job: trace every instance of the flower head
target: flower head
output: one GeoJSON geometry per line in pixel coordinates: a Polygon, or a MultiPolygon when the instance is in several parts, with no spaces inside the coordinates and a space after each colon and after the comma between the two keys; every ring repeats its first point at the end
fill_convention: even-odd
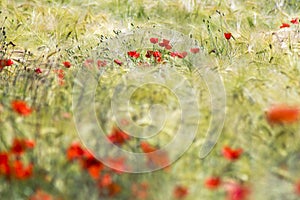
{"type": "Polygon", "coordinates": [[[223,156],[227,159],[231,161],[235,161],[235,160],[239,159],[239,158],[243,152],[244,151],[240,148],[236,149],[233,149],[227,146],[225,146],[224,148],[223,146],[222,152],[223,156]]]}
{"type": "Polygon", "coordinates": [[[191,47],[190,52],[195,54],[198,53],[199,53],[200,49],[198,48],[192,48],[191,47]]]}
{"type": "Polygon", "coordinates": [[[283,104],[281,105],[276,105],[270,108],[266,111],[266,117],[267,121],[271,124],[284,124],[297,122],[299,119],[300,109],[297,107],[283,104]]]}
{"type": "Polygon", "coordinates": [[[221,185],[221,181],[220,177],[210,177],[206,179],[205,182],[205,187],[209,189],[216,189],[221,185]]]}
{"type": "Polygon", "coordinates": [[[113,144],[120,145],[124,144],[126,141],[131,139],[131,138],[128,134],[124,132],[120,129],[116,127],[114,127],[111,132],[109,136],[108,134],[108,138],[113,144]]]}
{"type": "Polygon", "coordinates": [[[68,61],[64,61],[66,62],[63,62],[64,67],[69,68],[71,67],[71,63],[68,61]]]}
{"type": "Polygon", "coordinates": [[[11,102],[11,104],[13,111],[14,111],[20,115],[23,116],[27,116],[31,114],[32,113],[32,109],[28,106],[26,102],[21,100],[15,100],[11,102]]]}
{"type": "Polygon", "coordinates": [[[293,18],[290,22],[293,24],[299,24],[299,18],[293,18]]]}
{"type": "Polygon", "coordinates": [[[291,26],[287,23],[281,23],[283,24],[279,27],[282,28],[289,28],[291,26]]]}
{"type": "Polygon", "coordinates": [[[158,42],[158,38],[150,38],[150,42],[153,44],[159,43],[158,42]]]}
{"type": "Polygon", "coordinates": [[[175,187],[173,191],[173,196],[177,199],[183,199],[187,196],[189,192],[188,193],[188,188],[184,186],[179,185],[175,187]]]}
{"type": "Polygon", "coordinates": [[[139,58],[140,55],[141,54],[135,51],[130,51],[126,53],[128,54],[128,56],[132,57],[130,58],[135,58],[135,59],[139,58]]]}
{"type": "Polygon", "coordinates": [[[232,36],[233,35],[229,32],[225,33],[224,34],[225,39],[229,40],[232,36]]]}

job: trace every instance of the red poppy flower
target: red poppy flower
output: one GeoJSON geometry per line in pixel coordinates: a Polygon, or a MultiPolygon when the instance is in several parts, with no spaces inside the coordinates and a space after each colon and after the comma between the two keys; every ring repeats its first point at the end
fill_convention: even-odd
{"type": "Polygon", "coordinates": [[[161,57],[161,53],[158,51],[154,51],[152,55],[154,55],[152,56],[156,58],[161,57]]]}
{"type": "Polygon", "coordinates": [[[158,43],[158,38],[150,38],[150,42],[154,44],[158,43]]]}
{"type": "Polygon", "coordinates": [[[123,172],[128,170],[128,165],[127,167],[125,158],[121,157],[116,157],[118,158],[110,158],[106,160],[106,161],[115,173],[119,174],[123,173],[123,172]]]}
{"type": "Polygon", "coordinates": [[[82,168],[86,170],[90,175],[92,178],[96,180],[99,179],[101,171],[104,169],[104,165],[92,155],[89,151],[85,150],[84,153],[84,155],[80,160],[82,168]]]}
{"type": "Polygon", "coordinates": [[[283,24],[279,27],[282,28],[289,28],[290,26],[290,25],[286,23],[281,23],[283,24]]]}
{"type": "Polygon", "coordinates": [[[271,124],[284,124],[297,122],[299,119],[300,109],[297,107],[290,106],[286,105],[277,105],[268,109],[267,113],[266,111],[266,115],[267,121],[271,124]]]}
{"type": "Polygon", "coordinates": [[[199,53],[200,49],[198,48],[192,48],[191,47],[190,52],[195,54],[198,53],[199,53]]]}
{"type": "Polygon", "coordinates": [[[41,68],[37,68],[33,71],[37,74],[41,74],[42,72],[41,68]]]}
{"type": "Polygon", "coordinates": [[[53,71],[55,72],[53,73],[56,73],[58,78],[59,85],[64,85],[64,71],[61,69],[57,69],[53,71]]]}
{"type": "Polygon", "coordinates": [[[112,178],[110,174],[106,174],[102,175],[98,182],[98,186],[99,188],[103,188],[107,187],[113,183],[112,178]]]}
{"type": "Polygon", "coordinates": [[[222,149],[222,153],[225,158],[229,160],[234,161],[238,159],[239,159],[239,158],[243,152],[244,151],[240,148],[236,149],[233,149],[227,146],[226,146],[222,149]]]}
{"type": "Polygon", "coordinates": [[[180,52],[182,53],[178,53],[177,57],[178,55],[178,58],[185,58],[187,56],[187,52],[180,52]]]}
{"type": "Polygon", "coordinates": [[[15,177],[17,179],[24,180],[30,178],[32,176],[33,166],[34,165],[30,164],[26,167],[24,167],[23,163],[19,160],[17,160],[12,163],[12,173],[13,177],[15,177]]]}
{"type": "Polygon", "coordinates": [[[114,63],[115,63],[120,66],[123,64],[120,60],[116,59],[115,58],[114,63]]]}
{"type": "Polygon", "coordinates": [[[174,188],[173,194],[176,199],[183,199],[187,196],[189,192],[188,193],[188,188],[183,186],[179,186],[181,185],[177,186],[174,188]]]}
{"type": "Polygon", "coordinates": [[[29,200],[54,200],[52,196],[49,194],[41,190],[37,190],[36,192],[29,197],[29,200]]]}
{"type": "Polygon", "coordinates": [[[145,56],[148,58],[151,58],[152,54],[153,56],[153,51],[147,50],[149,51],[147,51],[145,56]]]}
{"type": "Polygon", "coordinates": [[[103,67],[107,65],[106,61],[104,61],[98,60],[97,63],[98,68],[103,67]]]}
{"type": "Polygon", "coordinates": [[[8,153],[4,152],[0,152],[0,175],[2,175],[2,174],[6,176],[8,176],[10,173],[9,161],[9,157],[8,153]]]}
{"type": "Polygon", "coordinates": [[[294,188],[295,194],[299,196],[300,196],[300,180],[296,182],[294,188]]]}
{"type": "Polygon", "coordinates": [[[159,42],[159,46],[163,47],[168,50],[172,49],[172,47],[169,43],[171,42],[169,40],[163,39],[163,40],[160,44],[159,42]]]}
{"type": "Polygon", "coordinates": [[[69,68],[71,67],[71,63],[68,61],[64,61],[66,62],[63,62],[64,67],[69,68]]]}
{"type": "Polygon", "coordinates": [[[8,66],[11,66],[13,63],[14,62],[10,59],[0,59],[0,69],[1,71],[4,67],[8,66]]]}
{"type": "Polygon", "coordinates": [[[135,51],[130,51],[126,53],[129,55],[127,56],[131,56],[129,57],[137,59],[140,55],[141,54],[135,51]]]}
{"type": "Polygon", "coordinates": [[[221,179],[218,177],[209,177],[209,178],[205,180],[205,187],[209,189],[217,189],[221,184],[221,179]]]}
{"type": "Polygon", "coordinates": [[[26,102],[21,100],[15,100],[13,101],[12,101],[11,105],[13,110],[17,113],[22,116],[27,116],[31,114],[32,113],[32,109],[28,106],[26,102]]]}
{"type": "Polygon", "coordinates": [[[73,142],[67,150],[67,159],[70,161],[80,158],[84,155],[84,151],[81,146],[80,143],[76,142],[73,142]]]}
{"type": "Polygon", "coordinates": [[[224,33],[224,37],[228,40],[232,37],[232,34],[228,32],[229,33],[224,33]]]}
{"type": "Polygon", "coordinates": [[[126,141],[131,139],[131,137],[127,134],[118,128],[116,127],[115,126],[112,130],[111,134],[107,136],[109,137],[108,138],[113,144],[120,145],[124,144],[126,141]]]}
{"type": "Polygon", "coordinates": [[[146,155],[148,159],[148,165],[151,167],[165,167],[170,164],[169,158],[167,152],[162,151],[154,153],[151,153],[157,150],[156,148],[151,145],[147,142],[146,141],[142,141],[140,144],[142,151],[147,154],[146,155]]]}
{"type": "Polygon", "coordinates": [[[111,197],[115,196],[121,192],[121,188],[118,184],[114,183],[110,184],[108,187],[107,185],[108,191],[108,195],[111,197]]]}
{"type": "Polygon", "coordinates": [[[36,143],[32,140],[22,139],[15,138],[13,141],[11,149],[11,153],[19,155],[23,153],[28,149],[30,149],[34,148],[35,144],[36,143]]]}
{"type": "Polygon", "coordinates": [[[225,187],[227,195],[227,199],[230,200],[245,200],[249,199],[250,191],[251,190],[247,187],[243,185],[241,185],[237,183],[229,183],[225,185],[225,187]]]}
{"type": "Polygon", "coordinates": [[[133,183],[131,187],[131,190],[132,196],[136,198],[137,199],[147,199],[148,197],[148,192],[149,184],[145,182],[141,182],[143,183],[133,183]]]}
{"type": "Polygon", "coordinates": [[[292,24],[299,24],[299,18],[295,18],[290,21],[292,24]]]}

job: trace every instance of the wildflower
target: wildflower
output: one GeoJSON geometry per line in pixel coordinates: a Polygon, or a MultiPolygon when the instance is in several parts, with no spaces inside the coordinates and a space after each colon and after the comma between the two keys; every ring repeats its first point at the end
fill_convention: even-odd
{"type": "Polygon", "coordinates": [[[42,190],[38,189],[36,192],[29,197],[29,200],[53,200],[53,197],[49,194],[42,190]]]}
{"type": "Polygon", "coordinates": [[[149,142],[142,141],[140,144],[140,146],[143,152],[146,153],[146,157],[148,158],[148,165],[151,167],[165,167],[170,163],[169,160],[167,153],[168,152],[161,151],[157,151],[157,149],[148,143],[149,142]],[[153,152],[156,151],[158,152],[154,152],[156,153],[153,152]]]}
{"type": "Polygon", "coordinates": [[[243,151],[241,148],[235,149],[233,149],[227,146],[226,146],[222,149],[222,153],[225,158],[229,160],[234,161],[238,159],[239,159],[240,155],[244,152],[243,151]]]}
{"type": "Polygon", "coordinates": [[[131,190],[132,196],[138,199],[147,199],[148,195],[148,190],[149,186],[147,182],[143,182],[141,183],[135,183],[131,186],[131,190]]]}
{"type": "Polygon", "coordinates": [[[1,71],[4,67],[8,66],[11,66],[13,63],[14,62],[10,59],[0,59],[0,69],[1,71]]]}
{"type": "Polygon", "coordinates": [[[153,44],[159,43],[158,42],[158,38],[150,38],[150,42],[153,44]]]}
{"type": "Polygon", "coordinates": [[[68,61],[64,61],[66,62],[63,62],[64,67],[69,68],[71,67],[71,63],[68,61]]]}
{"type": "Polygon", "coordinates": [[[98,186],[101,188],[107,187],[113,183],[112,178],[110,174],[104,174],[100,179],[98,183],[98,186]]]}
{"type": "Polygon", "coordinates": [[[178,186],[175,187],[173,193],[174,197],[177,199],[183,199],[187,196],[189,192],[188,193],[188,188],[183,186],[178,185],[178,186]]]}
{"type": "Polygon", "coordinates": [[[131,56],[129,57],[137,59],[140,55],[141,54],[135,51],[130,51],[126,53],[129,55],[127,56],[131,56]]]}
{"type": "Polygon", "coordinates": [[[109,137],[108,138],[113,144],[120,145],[124,144],[126,141],[131,139],[131,137],[127,134],[118,128],[116,127],[115,126],[112,130],[111,134],[107,136],[109,137]]]}
{"type": "Polygon", "coordinates": [[[289,28],[290,26],[290,25],[286,23],[281,23],[283,24],[279,27],[282,28],[289,28]]]}
{"type": "Polygon", "coordinates": [[[53,71],[55,72],[53,73],[56,73],[58,78],[59,85],[64,85],[64,71],[62,69],[58,69],[53,71]]]}
{"type": "Polygon", "coordinates": [[[153,51],[147,50],[149,51],[147,51],[145,56],[148,58],[151,58],[152,54],[153,56],[153,51]]]}
{"type": "Polygon", "coordinates": [[[20,139],[16,138],[13,141],[12,146],[10,150],[11,150],[11,153],[18,155],[19,155],[23,153],[28,149],[30,149],[34,148],[35,144],[35,142],[31,140],[24,139],[20,139]]]}
{"type": "Polygon", "coordinates": [[[293,123],[298,121],[299,119],[300,109],[297,107],[290,106],[282,104],[283,105],[277,105],[270,108],[268,110],[266,113],[266,117],[267,121],[271,124],[280,124],[293,123]]]}
{"type": "Polygon", "coordinates": [[[106,61],[104,61],[98,60],[97,63],[98,68],[103,67],[107,65],[106,61]]]}
{"type": "Polygon", "coordinates": [[[21,100],[15,100],[13,101],[12,101],[11,105],[14,112],[15,112],[22,116],[27,116],[31,114],[32,113],[32,109],[28,106],[26,102],[21,100]]]}
{"type": "Polygon", "coordinates": [[[180,52],[182,53],[178,53],[177,57],[178,55],[178,58],[185,58],[187,56],[187,52],[180,52]]]}
{"type": "Polygon", "coordinates": [[[81,164],[81,167],[88,172],[91,177],[96,180],[99,179],[100,175],[100,172],[104,169],[104,165],[98,160],[88,151],[84,151],[84,156],[82,156],[80,160],[81,164]]]}
{"type": "Polygon", "coordinates": [[[120,60],[116,59],[115,58],[114,63],[115,63],[120,66],[123,64],[120,60]]]}
{"type": "Polygon", "coordinates": [[[8,153],[4,152],[0,152],[0,175],[3,175],[8,176],[10,173],[9,161],[9,157],[8,153]]]}
{"type": "Polygon", "coordinates": [[[192,48],[191,47],[190,52],[195,54],[199,52],[201,50],[198,48],[192,48]]]}
{"type": "Polygon", "coordinates": [[[161,57],[161,53],[158,51],[154,51],[152,55],[153,55],[153,57],[157,58],[161,57]]]}
{"type": "Polygon", "coordinates": [[[229,32],[225,33],[224,32],[224,36],[228,41],[232,36],[233,35],[229,32]]]}
{"type": "Polygon", "coordinates": [[[171,42],[169,40],[163,39],[163,40],[160,44],[159,42],[159,46],[163,47],[168,50],[172,49],[172,47],[169,43],[171,42]]]}
{"type": "Polygon", "coordinates": [[[123,172],[128,170],[128,167],[126,166],[126,162],[125,158],[121,157],[116,157],[118,158],[110,158],[106,160],[106,161],[113,170],[115,172],[118,174],[124,173],[123,172]]]}
{"type": "Polygon", "coordinates": [[[30,164],[26,167],[24,167],[23,163],[19,160],[17,160],[12,163],[12,173],[13,177],[17,178],[15,179],[24,180],[30,178],[32,176],[33,166],[34,165],[30,164]]]}
{"type": "Polygon", "coordinates": [[[218,177],[209,177],[209,178],[205,180],[205,187],[209,189],[217,189],[221,184],[221,179],[218,177]]]}
{"type": "Polygon", "coordinates": [[[41,68],[37,68],[33,71],[37,74],[41,74],[42,72],[41,68]]]}
{"type": "Polygon", "coordinates": [[[70,161],[80,158],[84,155],[84,151],[81,146],[78,142],[73,142],[67,150],[67,159],[70,161]]]}
{"type": "Polygon", "coordinates": [[[299,24],[299,18],[293,18],[290,22],[293,24],[299,24]]]}
{"type": "Polygon", "coordinates": [[[232,182],[234,183],[228,183],[225,185],[225,189],[227,194],[227,199],[230,200],[247,200],[250,194],[250,192],[249,188],[243,185],[236,183],[232,182]]]}

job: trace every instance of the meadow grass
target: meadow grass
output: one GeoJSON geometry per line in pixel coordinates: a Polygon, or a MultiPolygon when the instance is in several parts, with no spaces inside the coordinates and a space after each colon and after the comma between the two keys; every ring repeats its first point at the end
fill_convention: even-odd
{"type": "MultiPolygon", "coordinates": [[[[33,162],[35,166],[34,177],[28,180],[8,180],[4,177],[0,178],[0,189],[1,199],[26,199],[40,189],[60,199],[99,199],[98,190],[94,182],[87,173],[83,172],[79,166],[66,160],[66,150],[73,141],[79,141],[72,115],[72,90],[74,78],[92,52],[98,49],[105,37],[115,37],[118,31],[125,32],[141,28],[163,27],[181,32],[198,40],[202,51],[212,60],[212,68],[221,75],[226,91],[226,119],[220,139],[211,154],[205,159],[200,159],[198,154],[202,144],[204,135],[209,123],[209,110],[205,109],[210,94],[203,93],[203,117],[199,126],[199,133],[191,147],[167,172],[163,170],[145,174],[115,174],[112,179],[121,186],[121,192],[111,199],[132,199],[132,184],[144,182],[149,183],[148,199],[174,199],[173,189],[177,185],[183,185],[188,188],[190,194],[184,199],[226,199],[226,191],[221,189],[214,191],[208,190],[203,184],[206,178],[212,176],[220,176],[225,181],[243,183],[251,188],[251,199],[297,199],[294,189],[295,183],[300,179],[299,166],[299,125],[275,126],[269,124],[265,118],[265,112],[272,104],[281,104],[300,105],[300,61],[300,33],[299,24],[291,24],[290,28],[278,28],[284,23],[290,23],[290,20],[300,16],[300,4],[298,0],[236,1],[215,0],[207,1],[195,1],[193,6],[186,5],[189,1],[177,1],[165,0],[153,1],[147,0],[79,1],[71,0],[51,1],[5,1],[0,1],[0,25],[2,29],[0,36],[0,58],[11,58],[15,64],[0,71],[0,152],[6,151],[10,148],[12,139],[16,137],[24,137],[34,139],[37,145],[24,159],[25,163],[33,162]],[[20,117],[11,110],[11,100],[23,99],[35,110],[30,117],[20,117]],[[237,162],[229,162],[222,157],[221,150],[226,145],[244,149],[243,155],[237,162]],[[64,84],[60,85],[57,75],[53,70],[64,69],[64,84]],[[224,32],[231,32],[233,37],[228,41],[224,38],[224,32]],[[71,68],[67,69],[63,67],[63,61],[71,61],[71,68]],[[44,72],[39,76],[33,71],[40,67],[44,72]]],[[[109,128],[113,124],[105,120],[104,113],[101,122],[109,128]]],[[[142,89],[139,94],[141,99],[150,99],[142,89]]],[[[102,99],[108,94],[103,92],[102,99]]]]}

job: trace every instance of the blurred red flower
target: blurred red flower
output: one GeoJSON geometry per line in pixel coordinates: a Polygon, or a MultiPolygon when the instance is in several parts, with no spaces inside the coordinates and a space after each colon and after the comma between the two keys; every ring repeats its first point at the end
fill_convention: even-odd
{"type": "Polygon", "coordinates": [[[229,33],[224,33],[224,37],[228,40],[232,37],[232,34],[228,32],[229,33]]]}
{"type": "Polygon", "coordinates": [[[209,189],[217,189],[221,184],[222,183],[220,177],[210,177],[206,179],[205,182],[205,187],[209,189]]]}
{"type": "Polygon", "coordinates": [[[4,152],[0,152],[0,175],[3,175],[8,176],[10,173],[9,161],[9,157],[8,153],[4,152]]]}
{"type": "Polygon", "coordinates": [[[31,114],[32,113],[32,109],[28,106],[26,102],[21,100],[15,100],[11,102],[12,109],[17,113],[22,116],[27,116],[31,114]]]}
{"type": "Polygon", "coordinates": [[[222,152],[223,156],[227,159],[233,161],[237,160],[243,152],[244,151],[240,148],[236,149],[233,149],[227,146],[225,146],[224,148],[223,146],[222,152]]]}
{"type": "Polygon", "coordinates": [[[26,167],[24,167],[23,163],[19,160],[15,160],[12,164],[11,170],[12,168],[12,173],[13,177],[17,178],[15,179],[24,180],[30,178],[32,176],[33,166],[34,165],[30,164],[26,167]]]}
{"type": "Polygon", "coordinates": [[[76,142],[73,142],[67,150],[67,159],[70,161],[81,158],[84,154],[84,151],[81,146],[80,143],[76,142]]]}
{"type": "Polygon", "coordinates": [[[135,51],[130,51],[126,53],[129,55],[127,56],[131,56],[129,57],[137,59],[140,55],[141,54],[135,51]]]}
{"type": "Polygon", "coordinates": [[[54,200],[54,198],[49,194],[41,190],[37,190],[36,192],[29,197],[29,200],[54,200]]]}
{"type": "Polygon", "coordinates": [[[131,139],[131,137],[123,131],[116,127],[115,126],[112,130],[112,131],[108,137],[109,141],[113,143],[113,144],[120,145],[124,144],[126,141],[131,139]]]}
{"type": "Polygon", "coordinates": [[[152,54],[153,56],[153,51],[149,50],[147,51],[145,56],[148,58],[151,58],[152,54]]]}
{"type": "Polygon", "coordinates": [[[188,189],[187,187],[178,185],[178,186],[175,187],[173,193],[174,197],[177,199],[184,199],[186,196],[187,198],[187,196],[189,192],[188,193],[188,189]]]}
{"type": "Polygon", "coordinates": [[[41,74],[42,72],[41,68],[37,68],[33,71],[37,74],[41,74]]]}
{"type": "Polygon", "coordinates": [[[290,26],[290,25],[286,23],[281,23],[283,24],[279,27],[282,28],[289,28],[290,26]]]}
{"type": "Polygon", "coordinates": [[[300,196],[300,180],[296,182],[294,186],[295,192],[296,195],[300,196]]]}
{"type": "Polygon", "coordinates": [[[133,183],[131,187],[131,192],[133,197],[137,199],[146,199],[148,198],[148,194],[149,184],[147,182],[143,182],[141,183],[133,183]]]}
{"type": "Polygon", "coordinates": [[[190,52],[195,54],[199,52],[201,50],[198,48],[192,48],[191,47],[190,52]]]}
{"type": "Polygon", "coordinates": [[[227,194],[227,200],[245,200],[249,199],[250,191],[251,190],[247,187],[243,185],[236,183],[232,182],[234,183],[228,183],[225,185],[225,189],[227,194]]]}
{"type": "Polygon", "coordinates": [[[1,71],[4,67],[8,66],[11,66],[13,63],[14,62],[10,59],[0,59],[0,69],[1,71]]]}
{"type": "Polygon", "coordinates": [[[13,141],[12,146],[10,150],[11,150],[11,153],[19,155],[23,153],[28,149],[30,149],[34,148],[35,144],[36,143],[32,140],[25,139],[21,139],[15,138],[13,141]]]}
{"type": "Polygon", "coordinates": [[[154,44],[158,43],[158,38],[150,38],[150,42],[154,44]]]}
{"type": "Polygon", "coordinates": [[[172,49],[172,46],[168,43],[170,43],[170,41],[166,39],[162,39],[164,40],[160,43],[159,42],[159,46],[163,47],[168,50],[172,49]]]}
{"type": "Polygon", "coordinates": [[[71,67],[71,63],[68,61],[64,61],[66,62],[63,62],[64,67],[69,68],[71,67]]]}
{"type": "Polygon", "coordinates": [[[292,123],[297,122],[299,119],[300,109],[297,107],[290,106],[282,104],[283,105],[277,105],[273,106],[267,110],[266,115],[267,121],[271,124],[277,124],[292,123]]]}
{"type": "Polygon", "coordinates": [[[290,21],[292,24],[299,24],[299,18],[295,18],[290,21]]]}
{"type": "Polygon", "coordinates": [[[157,149],[151,145],[147,142],[146,141],[142,141],[140,144],[140,146],[143,152],[146,153],[146,157],[148,158],[148,165],[151,167],[167,167],[170,163],[169,158],[167,152],[162,151],[158,151],[154,153],[157,149]]]}

